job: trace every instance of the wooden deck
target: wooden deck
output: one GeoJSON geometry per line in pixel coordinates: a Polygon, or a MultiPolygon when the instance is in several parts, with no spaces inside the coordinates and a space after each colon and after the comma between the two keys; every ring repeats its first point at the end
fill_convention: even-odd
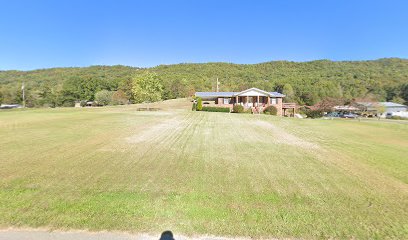
{"type": "Polygon", "coordinates": [[[296,103],[282,103],[282,108],[285,109],[295,109],[296,107],[296,103]]]}

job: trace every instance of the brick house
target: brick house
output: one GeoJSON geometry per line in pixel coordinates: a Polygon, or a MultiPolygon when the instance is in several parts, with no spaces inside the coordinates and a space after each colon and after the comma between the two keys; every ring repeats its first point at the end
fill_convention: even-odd
{"type": "Polygon", "coordinates": [[[283,103],[283,98],[286,96],[277,92],[269,92],[256,88],[251,88],[240,92],[196,92],[194,96],[202,98],[205,101],[214,101],[215,105],[222,107],[228,107],[232,108],[236,104],[242,105],[246,109],[251,108],[253,112],[262,112],[265,107],[271,106],[275,106],[277,109],[277,115],[280,116],[284,115],[287,109],[295,109],[295,104],[287,104],[283,103]]]}

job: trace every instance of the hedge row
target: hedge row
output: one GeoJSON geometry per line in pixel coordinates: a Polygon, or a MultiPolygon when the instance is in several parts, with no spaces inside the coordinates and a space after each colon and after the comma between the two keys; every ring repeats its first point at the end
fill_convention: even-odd
{"type": "Polygon", "coordinates": [[[228,113],[230,112],[230,108],[228,107],[215,107],[203,106],[201,111],[214,112],[228,112],[228,113]]]}

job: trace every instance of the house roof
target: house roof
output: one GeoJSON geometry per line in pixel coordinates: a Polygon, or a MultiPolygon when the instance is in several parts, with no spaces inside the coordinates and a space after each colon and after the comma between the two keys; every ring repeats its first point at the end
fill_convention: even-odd
{"type": "Polygon", "coordinates": [[[197,92],[196,91],[195,96],[203,98],[207,98],[226,97],[232,97],[239,96],[243,94],[251,91],[255,91],[268,96],[273,97],[285,97],[285,95],[277,92],[269,92],[256,88],[252,88],[239,92],[197,92]]]}
{"type": "Polygon", "coordinates": [[[333,109],[343,111],[352,111],[359,110],[359,108],[353,106],[345,105],[343,106],[334,106],[333,109]]]}
{"type": "Polygon", "coordinates": [[[382,102],[379,104],[381,104],[386,107],[407,107],[407,106],[402,104],[391,102],[382,102]]]}
{"type": "Polygon", "coordinates": [[[388,108],[391,107],[404,107],[406,108],[407,106],[402,104],[391,102],[357,102],[357,104],[367,107],[374,107],[378,104],[388,108]]]}
{"type": "Polygon", "coordinates": [[[234,92],[197,92],[196,91],[195,96],[200,97],[232,97],[234,94],[234,92]]]}

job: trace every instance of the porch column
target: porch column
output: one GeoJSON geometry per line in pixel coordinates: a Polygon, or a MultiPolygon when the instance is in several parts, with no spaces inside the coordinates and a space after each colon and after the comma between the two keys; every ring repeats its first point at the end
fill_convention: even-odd
{"type": "Polygon", "coordinates": [[[235,103],[238,104],[238,96],[236,96],[235,99],[235,103]]]}
{"type": "Polygon", "coordinates": [[[260,99],[258,94],[257,99],[257,104],[255,105],[259,106],[259,99],[260,99]]]}
{"type": "Polygon", "coordinates": [[[268,96],[267,99],[267,104],[265,105],[269,106],[270,104],[270,96],[268,96]]]}
{"type": "Polygon", "coordinates": [[[249,97],[249,96],[246,96],[246,104],[248,107],[249,97]]]}

